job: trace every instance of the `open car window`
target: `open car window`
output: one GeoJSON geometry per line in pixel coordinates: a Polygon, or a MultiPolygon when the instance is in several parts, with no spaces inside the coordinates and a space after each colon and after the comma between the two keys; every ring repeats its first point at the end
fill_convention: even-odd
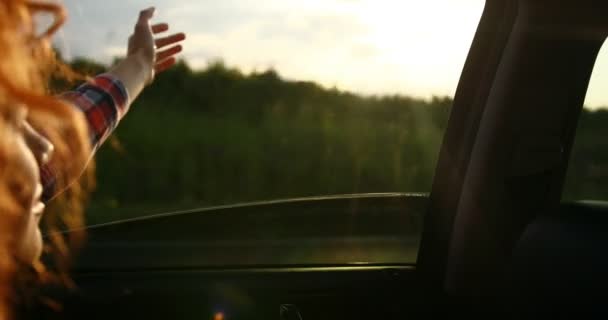
{"type": "MultiPolygon", "coordinates": [[[[97,187],[87,212],[89,239],[84,260],[92,267],[142,267],[275,265],[416,264],[423,219],[441,144],[459,79],[484,7],[484,0],[380,1],[239,1],[205,2],[185,0],[181,1],[158,1],[154,22],[170,22],[172,30],[186,32],[182,61],[161,75],[136,100],[114,134],[96,156],[97,187]],[[129,259],[101,261],[106,252],[118,252],[129,259]],[[305,200],[279,202],[275,200],[296,198],[305,200]]],[[[96,2],[66,1],[72,19],[55,44],[61,56],[78,71],[101,72],[121,57],[138,12],[149,4],[138,0],[107,5],[96,2]]]]}
{"type": "Polygon", "coordinates": [[[608,45],[604,44],[597,59],[587,93],[584,109],[580,117],[569,165],[563,196],[564,201],[575,200],[608,201],[608,142],[605,138],[608,134],[608,95],[606,91],[608,84],[608,45]]]}
{"type": "MultiPolygon", "coordinates": [[[[168,21],[174,30],[187,32],[182,62],[160,76],[137,100],[111,140],[99,152],[97,158],[97,186],[88,213],[88,224],[97,224],[171,210],[234,204],[254,201],[347,194],[397,192],[429,192],[454,92],[484,5],[483,0],[381,1],[242,1],[158,1],[155,22],[168,21]]],[[[79,70],[101,70],[124,53],[126,40],[139,10],[149,4],[144,1],[115,2],[111,5],[92,1],[66,1],[71,19],[56,43],[61,55],[79,70]]]]}

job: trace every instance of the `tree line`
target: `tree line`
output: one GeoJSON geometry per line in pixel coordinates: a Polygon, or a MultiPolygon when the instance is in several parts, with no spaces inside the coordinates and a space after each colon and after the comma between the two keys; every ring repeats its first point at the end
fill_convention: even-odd
{"type": "MultiPolygon", "coordinates": [[[[92,222],[137,215],[151,209],[214,205],[260,200],[307,196],[372,192],[426,192],[430,190],[438,154],[452,103],[449,97],[423,99],[402,95],[368,96],[323,87],[313,82],[285,80],[274,69],[246,74],[221,62],[213,63],[203,70],[193,70],[182,60],[177,66],[162,74],[136,101],[108,145],[100,150],[97,157],[98,186],[92,199],[92,222]]],[[[608,199],[608,150],[605,139],[608,121],[608,111],[583,110],[564,194],[565,199],[608,199]]],[[[89,74],[102,73],[106,66],[84,59],[76,59],[70,63],[76,71],[89,74]]],[[[53,87],[64,89],[66,84],[56,80],[53,87]]]]}

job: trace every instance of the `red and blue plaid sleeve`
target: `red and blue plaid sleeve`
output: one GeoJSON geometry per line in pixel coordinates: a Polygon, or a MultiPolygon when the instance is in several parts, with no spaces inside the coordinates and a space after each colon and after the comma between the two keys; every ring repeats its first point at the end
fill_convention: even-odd
{"type": "Polygon", "coordinates": [[[73,91],[65,93],[60,97],[71,103],[83,112],[88,123],[90,131],[90,143],[95,151],[110,135],[127,112],[128,110],[128,97],[127,92],[123,84],[117,78],[107,75],[99,75],[90,82],[82,85],[73,91]]]}
{"type": "MultiPolygon", "coordinates": [[[[112,76],[105,74],[96,77],[72,91],[66,92],[59,97],[71,104],[84,113],[88,125],[90,142],[94,153],[110,135],[127,112],[129,107],[129,99],[128,94],[124,86],[119,80],[112,76]]],[[[44,189],[43,196],[43,200],[47,201],[51,199],[61,191],[56,189],[56,172],[48,165],[41,167],[40,173],[42,182],[44,189]]]]}

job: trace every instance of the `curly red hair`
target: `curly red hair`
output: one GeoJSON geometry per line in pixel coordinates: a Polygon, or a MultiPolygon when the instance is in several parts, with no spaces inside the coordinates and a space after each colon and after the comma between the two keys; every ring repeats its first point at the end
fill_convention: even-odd
{"type": "MultiPolygon", "coordinates": [[[[18,171],[19,165],[15,161],[12,150],[14,140],[9,129],[16,108],[28,108],[28,121],[54,143],[55,149],[52,165],[59,173],[59,182],[66,185],[80,177],[90,154],[86,124],[80,113],[48,93],[47,86],[50,75],[57,70],[66,70],[56,61],[54,52],[50,47],[48,39],[62,24],[66,16],[63,8],[60,4],[20,0],[2,0],[0,4],[0,94],[0,320],[11,319],[18,285],[21,269],[15,255],[16,242],[22,229],[23,217],[27,213],[17,199],[16,190],[29,190],[34,186],[27,186],[18,171]],[[51,13],[55,18],[55,22],[47,31],[36,35],[35,15],[42,12],[51,13]]],[[[54,201],[44,218],[45,230],[49,234],[50,246],[46,251],[51,252],[55,260],[53,271],[63,271],[67,268],[70,249],[82,241],[81,237],[65,239],[57,232],[53,232],[60,228],[72,228],[82,226],[82,201],[86,193],[82,184],[75,184],[59,199],[54,201]]],[[[45,281],[58,278],[55,275],[62,273],[49,272],[41,265],[35,265],[36,278],[45,281]]]]}

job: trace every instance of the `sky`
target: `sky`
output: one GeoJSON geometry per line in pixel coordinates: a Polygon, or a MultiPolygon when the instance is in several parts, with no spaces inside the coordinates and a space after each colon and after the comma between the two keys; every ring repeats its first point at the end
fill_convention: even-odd
{"type": "MultiPolygon", "coordinates": [[[[365,94],[401,94],[427,98],[433,96],[453,96],[467,54],[483,9],[483,0],[205,0],[157,0],[153,2],[138,0],[63,0],[69,12],[69,21],[54,41],[68,59],[82,55],[105,63],[125,53],[127,40],[140,9],[153,5],[158,9],[153,22],[169,22],[174,31],[187,32],[183,56],[193,68],[203,68],[210,62],[222,60],[229,66],[237,67],[246,72],[259,71],[274,68],[286,79],[315,81],[325,86],[365,94]]],[[[608,83],[608,48],[604,48],[593,76],[586,103],[590,107],[608,105],[608,96],[600,85],[608,83]]]]}

